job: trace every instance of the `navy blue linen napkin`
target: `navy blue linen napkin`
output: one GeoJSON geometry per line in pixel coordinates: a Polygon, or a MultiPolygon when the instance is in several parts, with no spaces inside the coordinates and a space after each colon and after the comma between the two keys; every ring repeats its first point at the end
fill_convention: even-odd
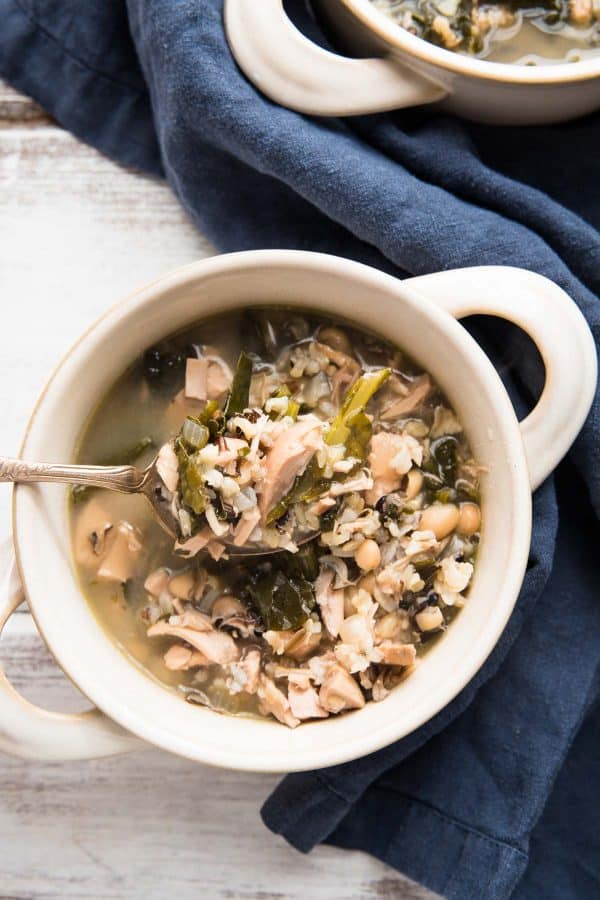
{"type": "MultiPolygon", "coordinates": [[[[315,249],[352,257],[403,276],[474,264],[510,264],[538,271],[559,283],[576,300],[600,342],[600,115],[562,125],[534,128],[496,128],[468,123],[425,109],[341,121],[308,118],[271,104],[237,70],[224,39],[221,0],[106,0],[102,5],[65,0],[0,0],[0,75],[42,103],[64,126],[118,161],[166,178],[199,226],[221,250],[267,247],[315,249]]],[[[527,574],[514,614],[489,661],[453,703],[411,736],[366,758],[334,768],[286,777],[262,809],[266,824],[304,852],[322,841],[367,851],[447,897],[461,900],[514,897],[524,900],[563,900],[600,897],[600,571],[597,560],[600,505],[600,398],[566,462],[535,494],[532,548],[527,574]]],[[[540,391],[541,375],[536,354],[516,331],[481,321],[474,324],[477,334],[500,367],[520,413],[540,391]]],[[[288,7],[314,32],[301,0],[288,7]]]]}

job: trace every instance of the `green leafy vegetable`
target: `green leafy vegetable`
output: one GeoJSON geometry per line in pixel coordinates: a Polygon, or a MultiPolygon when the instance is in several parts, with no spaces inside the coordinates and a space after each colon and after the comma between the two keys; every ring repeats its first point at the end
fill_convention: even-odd
{"type": "Polygon", "coordinates": [[[365,414],[365,409],[369,401],[390,376],[392,370],[386,367],[379,370],[364,373],[352,386],[347,393],[342,403],[340,410],[332,422],[329,430],[325,436],[325,442],[330,445],[345,444],[351,439],[353,430],[360,436],[359,440],[361,447],[364,442],[366,422],[370,423],[365,414]]]}
{"type": "Polygon", "coordinates": [[[269,570],[252,578],[246,588],[247,593],[267,629],[272,630],[294,630],[300,628],[308,618],[315,604],[314,590],[310,582],[300,575],[295,576],[289,575],[280,569],[275,570],[269,566],[269,570]]]}
{"type": "Polygon", "coordinates": [[[206,425],[192,417],[187,417],[183,425],[181,432],[181,437],[185,443],[196,451],[204,447],[208,442],[210,435],[209,429],[206,425]]]}
{"type": "Polygon", "coordinates": [[[205,408],[197,416],[188,416],[178,437],[183,440],[189,450],[202,449],[203,446],[210,441],[216,441],[218,437],[223,431],[225,427],[225,419],[216,400],[207,401],[205,408]],[[186,427],[186,423],[193,423],[187,426],[186,434],[195,435],[200,442],[197,448],[193,442],[187,440],[186,436],[183,432],[186,427]],[[202,443],[204,431],[201,429],[206,429],[207,439],[204,443],[202,443]],[[192,424],[200,426],[200,430],[192,430],[192,424]]]}
{"type": "Polygon", "coordinates": [[[180,481],[180,494],[183,505],[198,516],[203,513],[207,504],[207,499],[203,479],[200,471],[194,460],[194,455],[190,454],[181,436],[175,440],[175,450],[178,462],[180,481]]]}
{"type": "Polygon", "coordinates": [[[319,565],[316,550],[315,541],[311,541],[301,546],[296,553],[292,554],[288,553],[282,554],[283,559],[280,559],[280,563],[285,569],[286,574],[290,577],[295,578],[303,578],[314,583],[319,573],[319,565]]]}
{"type": "Polygon", "coordinates": [[[242,412],[247,408],[249,402],[249,396],[253,365],[252,358],[243,350],[239,356],[230,391],[225,406],[224,413],[225,419],[242,412]]]}
{"type": "MultiPolygon", "coordinates": [[[[287,385],[283,384],[279,388],[273,395],[274,398],[279,398],[284,397],[288,398],[288,405],[285,414],[286,416],[290,416],[292,419],[296,420],[300,411],[300,404],[291,398],[291,391],[287,385]]],[[[271,418],[276,418],[276,414],[271,414],[271,418]]]]}
{"type": "Polygon", "coordinates": [[[347,456],[353,457],[363,461],[367,459],[368,449],[372,434],[372,422],[364,411],[357,411],[348,421],[349,434],[345,444],[346,452],[347,456]]]}
{"type": "Polygon", "coordinates": [[[332,480],[323,478],[323,471],[319,466],[314,456],[304,471],[296,479],[291,489],[270,511],[267,517],[267,524],[272,524],[285,514],[290,507],[297,503],[308,503],[316,499],[329,488],[332,480]]]}
{"type": "Polygon", "coordinates": [[[319,521],[321,532],[327,532],[333,529],[336,520],[340,510],[341,501],[338,499],[335,505],[326,511],[321,515],[319,521]]]}

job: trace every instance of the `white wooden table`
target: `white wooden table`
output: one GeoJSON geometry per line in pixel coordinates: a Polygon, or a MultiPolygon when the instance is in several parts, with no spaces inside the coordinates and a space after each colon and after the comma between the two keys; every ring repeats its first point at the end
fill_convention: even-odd
{"type": "MultiPolygon", "coordinates": [[[[365,854],[321,847],[305,858],[267,831],[259,818],[259,807],[277,782],[277,777],[235,773],[205,768],[154,749],[128,757],[80,764],[44,765],[4,757],[0,759],[0,900],[8,898],[168,898],[278,898],[400,898],[424,900],[433,896],[365,854]]],[[[213,253],[213,247],[198,234],[166,186],[116,166],[56,126],[38,107],[0,83],[0,300],[2,316],[0,335],[0,452],[15,455],[30,410],[50,370],[82,330],[109,305],[163,271],[213,253]]],[[[50,660],[26,611],[10,621],[0,651],[4,670],[27,697],[54,710],[75,710],[87,705],[50,660]]],[[[9,489],[0,489],[0,537],[9,531],[9,489]]]]}

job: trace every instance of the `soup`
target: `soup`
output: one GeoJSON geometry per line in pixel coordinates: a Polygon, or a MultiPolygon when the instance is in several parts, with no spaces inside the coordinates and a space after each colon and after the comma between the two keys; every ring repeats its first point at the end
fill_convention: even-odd
{"type": "Polygon", "coordinates": [[[378,336],[312,312],[261,308],[209,318],[146,351],[112,388],[87,425],[78,454],[81,464],[149,463],[158,454],[159,500],[171,512],[175,538],[160,527],[143,497],[75,488],[71,506],[73,555],[84,592],[101,624],[127,655],[186,700],[230,714],[271,716],[290,727],[380,701],[411,671],[465,603],[476,560],[480,523],[478,470],[460,422],[438,386],[404,352],[378,336]]]}
{"type": "Polygon", "coordinates": [[[536,3],[525,0],[480,3],[467,0],[371,0],[375,5],[408,31],[434,44],[453,51],[499,62],[535,65],[577,60],[600,54],[600,3],[596,0],[544,0],[536,3]]]}

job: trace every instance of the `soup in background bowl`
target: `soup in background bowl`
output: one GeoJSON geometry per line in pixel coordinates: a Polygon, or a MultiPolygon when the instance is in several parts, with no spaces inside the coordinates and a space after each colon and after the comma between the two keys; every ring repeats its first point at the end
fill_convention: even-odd
{"type": "Polygon", "coordinates": [[[371,0],[372,4],[409,32],[445,49],[497,62],[533,65],[564,61],[575,62],[600,54],[600,6],[596,0],[547,0],[541,3],[534,0],[513,0],[481,3],[469,0],[371,0]]]}
{"type": "Polygon", "coordinates": [[[158,451],[164,501],[175,514],[179,539],[175,543],[154,520],[143,499],[87,488],[73,491],[73,554],[84,591],[97,616],[113,639],[148,671],[191,702],[232,714],[270,715],[289,727],[380,701],[415,668],[421,655],[441,636],[463,604],[474,569],[480,530],[479,473],[461,423],[435,381],[396,346],[363,328],[310,311],[252,308],[203,321],[145,351],[108,393],[88,425],[76,460],[83,464],[149,462],[158,451]],[[275,553],[238,558],[235,552],[258,542],[275,553]]]}

